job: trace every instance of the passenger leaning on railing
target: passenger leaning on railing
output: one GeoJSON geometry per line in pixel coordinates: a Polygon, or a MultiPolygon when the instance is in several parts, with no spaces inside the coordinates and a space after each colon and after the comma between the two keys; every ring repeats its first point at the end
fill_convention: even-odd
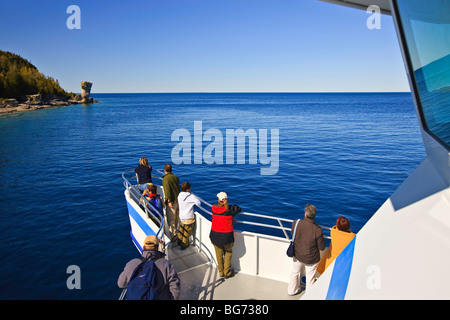
{"type": "Polygon", "coordinates": [[[201,206],[201,202],[196,196],[191,193],[191,186],[189,182],[183,182],[181,186],[181,191],[178,196],[179,215],[180,223],[178,234],[178,239],[177,243],[182,251],[189,246],[189,239],[193,232],[195,224],[195,216],[193,208],[195,205],[199,207],[201,206]]]}
{"type": "Polygon", "coordinates": [[[317,274],[322,274],[345,248],[353,239],[355,235],[350,229],[350,221],[345,217],[341,216],[337,218],[336,225],[332,227],[331,232],[330,230],[331,241],[328,249],[321,260],[317,269],[317,274]]]}
{"type": "Polygon", "coordinates": [[[139,164],[134,170],[137,176],[138,182],[139,183],[138,187],[141,192],[143,192],[148,185],[153,183],[152,182],[152,178],[151,176],[152,168],[149,164],[147,157],[143,157],[139,159],[139,164]]]}
{"type": "MultiPolygon", "coordinates": [[[[153,184],[151,184],[146,188],[142,194],[143,198],[144,196],[148,202],[152,203],[152,204],[162,217],[163,215],[163,208],[165,208],[165,205],[163,200],[161,196],[157,194],[157,186],[153,184]]],[[[141,200],[143,202],[142,197],[141,200]]]]}
{"type": "MultiPolygon", "coordinates": [[[[317,211],[315,206],[307,204],[305,207],[304,219],[300,220],[295,234],[292,235],[294,240],[295,247],[295,251],[290,279],[288,287],[288,295],[294,295],[301,292],[300,283],[302,267],[305,266],[306,278],[306,290],[308,290],[314,282],[315,275],[318,264],[320,260],[320,251],[325,249],[326,245],[323,235],[323,231],[314,221],[317,211]]],[[[293,231],[297,221],[296,219],[291,226],[293,231]]]]}
{"type": "Polygon", "coordinates": [[[215,249],[219,274],[222,277],[228,278],[234,275],[234,271],[231,267],[232,250],[234,243],[234,238],[233,217],[242,211],[238,205],[228,205],[227,193],[221,191],[217,196],[219,201],[212,205],[212,223],[210,237],[212,243],[215,249]]]}

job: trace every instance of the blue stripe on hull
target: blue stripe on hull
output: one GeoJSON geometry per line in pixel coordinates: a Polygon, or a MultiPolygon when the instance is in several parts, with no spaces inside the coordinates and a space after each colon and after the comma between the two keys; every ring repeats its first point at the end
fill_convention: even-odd
{"type": "Polygon", "coordinates": [[[129,214],[138,225],[143,231],[146,235],[155,235],[155,233],[146,222],[133,207],[127,200],[128,212],[129,214]]]}
{"type": "MultiPolygon", "coordinates": [[[[151,235],[156,235],[154,231],[152,229],[142,217],[133,207],[127,200],[127,202],[128,212],[130,217],[136,222],[140,229],[144,232],[146,236],[151,235]]],[[[132,240],[136,247],[142,252],[142,244],[138,242],[134,234],[132,229],[130,233],[132,240]]]]}
{"type": "Polygon", "coordinates": [[[356,240],[355,236],[352,241],[348,244],[338,257],[336,258],[326,298],[328,300],[343,300],[345,297],[350,275],[354,253],[354,249],[356,240]]]}
{"type": "Polygon", "coordinates": [[[134,236],[132,232],[132,229],[130,232],[130,236],[134,244],[141,254],[142,254],[143,250],[143,248],[141,244],[139,244],[137,240],[134,236]]]}

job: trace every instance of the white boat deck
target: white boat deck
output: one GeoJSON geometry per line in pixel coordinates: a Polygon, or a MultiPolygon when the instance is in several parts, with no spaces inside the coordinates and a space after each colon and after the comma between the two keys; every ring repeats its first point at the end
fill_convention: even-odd
{"type": "MultiPolygon", "coordinates": [[[[250,275],[238,272],[231,278],[225,279],[219,276],[217,269],[195,246],[191,245],[187,249],[183,250],[176,246],[174,247],[170,246],[166,253],[169,261],[173,264],[181,280],[181,289],[180,300],[299,300],[303,293],[293,296],[287,295],[287,283],[258,276],[250,275]]],[[[288,280],[289,274],[285,274],[288,280]]]]}
{"type": "MultiPolygon", "coordinates": [[[[265,227],[278,231],[286,237],[281,237],[248,231],[234,230],[234,238],[233,255],[231,263],[235,273],[233,277],[226,279],[219,276],[214,248],[209,238],[211,227],[211,221],[195,210],[196,225],[191,240],[191,244],[185,251],[171,242],[165,234],[164,225],[160,226],[165,219],[154,216],[151,211],[142,208],[139,204],[140,194],[129,182],[124,176],[126,187],[124,194],[126,199],[130,220],[131,230],[130,234],[137,249],[141,251],[145,237],[149,234],[162,235],[167,246],[165,251],[167,258],[175,268],[181,280],[181,292],[180,299],[185,300],[297,300],[302,297],[302,293],[292,296],[287,295],[288,280],[290,276],[292,260],[286,256],[286,250],[289,244],[288,234],[292,220],[285,219],[248,213],[240,213],[240,216],[255,216],[259,218],[268,220],[268,223],[256,223],[240,220],[240,222],[265,227]],[[289,226],[282,226],[283,221],[289,226]]],[[[210,205],[201,199],[203,207],[198,207],[207,215],[212,215],[207,209],[210,205]]],[[[159,193],[163,194],[162,188],[158,186],[159,193]]]]}

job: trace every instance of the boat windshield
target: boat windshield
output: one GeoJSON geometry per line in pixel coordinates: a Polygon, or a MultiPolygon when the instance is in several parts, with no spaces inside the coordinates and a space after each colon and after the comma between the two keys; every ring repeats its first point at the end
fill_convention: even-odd
{"type": "Polygon", "coordinates": [[[411,73],[411,78],[415,81],[411,84],[415,87],[415,94],[424,129],[450,151],[450,1],[434,0],[399,0],[394,2],[398,7],[398,19],[402,27],[401,33],[407,51],[408,68],[411,73]]]}

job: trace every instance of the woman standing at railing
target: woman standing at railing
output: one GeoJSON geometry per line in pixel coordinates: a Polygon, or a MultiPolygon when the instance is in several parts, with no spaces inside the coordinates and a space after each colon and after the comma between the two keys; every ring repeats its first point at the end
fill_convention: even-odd
{"type": "Polygon", "coordinates": [[[212,223],[210,237],[212,243],[215,249],[218,267],[219,275],[226,278],[233,276],[234,271],[231,267],[232,250],[234,243],[234,235],[233,220],[234,216],[241,212],[241,208],[236,205],[228,205],[227,195],[225,192],[221,192],[217,194],[218,202],[212,205],[212,223]]]}

